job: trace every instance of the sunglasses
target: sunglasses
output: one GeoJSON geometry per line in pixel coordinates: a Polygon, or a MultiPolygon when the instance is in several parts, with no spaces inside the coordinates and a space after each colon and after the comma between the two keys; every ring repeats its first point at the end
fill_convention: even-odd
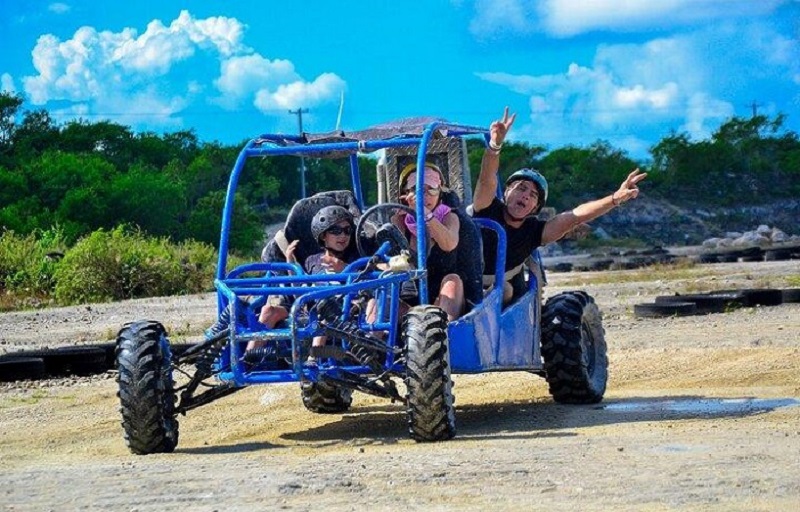
{"type": "MultiPolygon", "coordinates": [[[[425,186],[424,189],[424,193],[430,196],[437,196],[441,192],[441,188],[437,188],[425,186]]],[[[413,186],[406,189],[406,193],[412,193],[412,194],[416,192],[416,188],[417,187],[413,186]]]]}
{"type": "Polygon", "coordinates": [[[352,232],[352,228],[350,226],[342,227],[338,226],[334,226],[325,231],[327,233],[336,236],[341,235],[345,235],[349,236],[352,232]]]}

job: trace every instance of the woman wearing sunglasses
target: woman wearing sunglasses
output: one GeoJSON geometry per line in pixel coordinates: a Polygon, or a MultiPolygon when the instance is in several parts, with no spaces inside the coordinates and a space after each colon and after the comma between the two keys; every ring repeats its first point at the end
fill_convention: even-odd
{"type": "MultiPolygon", "coordinates": [[[[446,205],[441,202],[441,193],[446,191],[441,170],[434,164],[426,161],[424,171],[424,208],[426,227],[429,236],[427,266],[428,264],[428,289],[437,296],[433,304],[443,310],[451,321],[459,317],[463,312],[465,304],[463,282],[457,273],[456,262],[456,248],[459,242],[459,234],[460,222],[458,216],[446,205]]],[[[399,177],[400,195],[399,201],[416,210],[416,163],[411,163],[402,170],[399,177]]],[[[399,212],[392,220],[407,236],[411,250],[415,252],[417,245],[417,226],[415,216],[404,212],[399,212]]],[[[416,297],[403,297],[410,306],[419,299],[416,297]]],[[[411,261],[416,261],[415,254],[411,261]]]]}

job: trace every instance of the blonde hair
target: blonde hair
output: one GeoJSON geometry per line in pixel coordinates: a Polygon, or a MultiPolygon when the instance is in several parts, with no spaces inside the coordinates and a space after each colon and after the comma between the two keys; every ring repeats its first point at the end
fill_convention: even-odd
{"type": "MultiPolygon", "coordinates": [[[[398,188],[402,192],[405,181],[411,173],[416,171],[417,167],[416,160],[403,167],[399,174],[398,188]]],[[[440,176],[442,185],[441,188],[442,191],[448,191],[444,175],[438,165],[435,164],[426,160],[423,168],[430,168],[437,172],[440,176]]]]}

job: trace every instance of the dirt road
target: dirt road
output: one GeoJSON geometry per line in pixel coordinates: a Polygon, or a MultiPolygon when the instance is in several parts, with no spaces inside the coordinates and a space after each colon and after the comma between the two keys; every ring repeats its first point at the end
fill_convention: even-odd
{"type": "MultiPolygon", "coordinates": [[[[595,406],[564,406],[553,404],[543,379],[523,372],[455,377],[458,435],[452,442],[419,445],[408,439],[402,406],[357,393],[350,413],[343,415],[313,415],[301,406],[297,385],[255,386],[180,418],[181,438],[175,454],[140,457],[128,454],[122,439],[113,377],[1,385],[0,392],[0,511],[93,510],[152,511],[274,510],[707,510],[798,510],[800,498],[800,303],[719,314],[665,319],[634,319],[632,305],[663,294],[714,288],[786,287],[800,277],[800,261],[697,266],[654,281],[653,272],[551,273],[548,296],[567,289],[587,289],[604,311],[612,372],[605,401],[595,406]]],[[[211,296],[201,296],[0,315],[4,348],[41,344],[54,339],[96,341],[110,338],[123,319],[146,317],[161,319],[174,330],[195,335],[208,320],[211,296]],[[52,328],[36,329],[37,319],[52,328]]]]}

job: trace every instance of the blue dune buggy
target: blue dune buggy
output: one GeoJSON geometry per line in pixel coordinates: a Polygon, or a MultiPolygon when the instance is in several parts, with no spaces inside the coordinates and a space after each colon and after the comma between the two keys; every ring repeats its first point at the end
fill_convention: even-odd
{"type": "MultiPolygon", "coordinates": [[[[502,228],[492,221],[470,218],[463,205],[472,195],[466,156],[466,137],[488,142],[488,130],[434,119],[414,120],[373,127],[364,131],[295,136],[279,134],[261,136],[246,143],[231,172],[223,213],[217,275],[218,319],[201,341],[179,354],[173,354],[164,326],[155,321],[135,321],[122,326],[117,339],[118,384],[124,434],[129,449],[137,455],[173,451],[178,442],[178,415],[251,385],[298,381],[304,406],[316,413],[343,413],[351,407],[353,390],[405,403],[410,436],[418,442],[449,440],[456,434],[452,373],[526,371],[546,377],[553,398],[560,403],[598,403],[603,397],[607,379],[606,345],[600,312],[591,296],[579,291],[557,294],[541,305],[544,274],[537,253],[532,254],[527,269],[529,292],[507,307],[501,305],[506,242],[502,228]],[[260,261],[228,269],[228,246],[235,193],[239,177],[248,159],[290,155],[314,158],[343,158],[349,160],[352,190],[324,192],[296,202],[283,227],[266,245],[260,261]],[[441,167],[449,191],[443,199],[461,219],[457,256],[459,272],[464,284],[468,313],[450,323],[442,310],[430,304],[426,270],[427,242],[423,210],[415,211],[419,232],[416,262],[409,262],[407,240],[388,219],[399,209],[406,209],[398,200],[398,171],[411,162],[421,166],[427,158],[441,167]],[[299,261],[320,250],[309,229],[315,212],[328,205],[342,205],[357,218],[353,250],[359,253],[341,273],[307,275],[300,264],[287,262],[283,252],[290,240],[300,240],[295,253],[299,261]],[[378,204],[368,208],[362,194],[358,154],[382,153],[378,169],[378,204]],[[292,304],[288,319],[271,330],[258,322],[259,307],[273,296],[291,296],[292,304]],[[495,286],[483,293],[482,236],[496,236],[498,251],[495,286]],[[415,285],[420,303],[400,319],[399,306],[404,288],[415,285]],[[261,356],[255,361],[244,356],[249,341],[259,340],[261,356]],[[368,320],[365,303],[373,298],[378,313],[368,320]],[[326,336],[326,346],[311,346],[314,336],[326,336]]],[[[417,173],[417,205],[423,205],[423,173],[417,173]]]]}

